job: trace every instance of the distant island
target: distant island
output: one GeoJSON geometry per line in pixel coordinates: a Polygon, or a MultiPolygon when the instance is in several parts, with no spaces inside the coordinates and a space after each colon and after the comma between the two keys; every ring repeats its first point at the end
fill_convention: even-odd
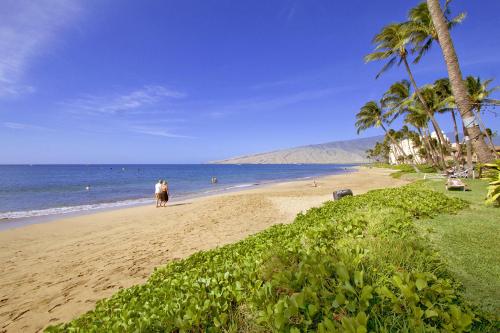
{"type": "Polygon", "coordinates": [[[209,162],[215,164],[288,164],[301,163],[318,164],[341,163],[363,163],[368,162],[366,155],[366,150],[372,148],[375,143],[384,138],[381,136],[373,136],[373,137],[349,140],[341,141],[336,141],[320,144],[316,144],[250,155],[243,156],[222,160],[209,162]]]}

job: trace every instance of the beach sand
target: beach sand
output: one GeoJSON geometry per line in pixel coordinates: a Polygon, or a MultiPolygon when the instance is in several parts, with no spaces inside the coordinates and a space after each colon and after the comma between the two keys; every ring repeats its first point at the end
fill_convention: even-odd
{"type": "Polygon", "coordinates": [[[165,264],[172,260],[185,257],[195,252],[237,241],[275,224],[292,222],[296,214],[331,199],[333,190],[350,187],[356,195],[371,189],[398,186],[405,183],[389,176],[392,170],[360,168],[359,172],[316,178],[317,187],[312,186],[313,179],[281,183],[248,190],[174,203],[165,209],[152,206],[141,206],[62,219],[57,221],[32,225],[0,232],[0,332],[37,332],[48,325],[68,321],[92,309],[98,300],[110,296],[122,288],[145,282],[155,267],[165,264]]]}

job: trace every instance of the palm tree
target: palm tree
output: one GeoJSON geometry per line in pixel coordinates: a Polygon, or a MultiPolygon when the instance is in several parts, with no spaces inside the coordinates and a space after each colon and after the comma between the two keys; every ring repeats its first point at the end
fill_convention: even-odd
{"type": "Polygon", "coordinates": [[[486,144],[482,133],[479,127],[476,123],[476,118],[472,110],[470,101],[467,94],[467,89],[463,79],[458,60],[450,34],[448,29],[448,25],[438,0],[426,0],[428,7],[444,57],[447,66],[449,78],[452,88],[453,94],[461,116],[467,130],[467,134],[471,137],[472,143],[480,163],[489,162],[495,159],[495,155],[490,150],[486,144]]]}
{"type": "Polygon", "coordinates": [[[378,161],[380,161],[380,159],[383,159],[383,161],[388,162],[389,158],[390,146],[386,143],[388,142],[382,141],[384,142],[376,142],[375,147],[374,145],[372,156],[378,161]]]}
{"type": "Polygon", "coordinates": [[[407,155],[404,151],[403,148],[403,143],[404,137],[402,133],[393,129],[389,129],[386,135],[390,138],[394,138],[394,139],[398,144],[399,149],[404,153],[400,155],[402,156],[398,156],[394,153],[396,161],[403,163],[406,163],[407,160],[411,161],[412,157],[407,155]]]}
{"type": "MultiPolygon", "coordinates": [[[[435,41],[439,44],[437,33],[432,20],[427,4],[425,0],[410,10],[408,15],[409,21],[408,20],[409,29],[411,32],[411,40],[414,45],[413,51],[417,53],[417,56],[414,60],[414,64],[418,63],[424,54],[429,51],[435,41]]],[[[450,19],[448,16],[450,15],[450,10],[448,4],[452,1],[447,1],[445,5],[445,9],[444,13],[448,28],[450,30],[454,27],[462,22],[465,18],[465,13],[461,13],[455,17],[450,19]]]]}
{"type": "MultiPolygon", "coordinates": [[[[454,101],[453,95],[451,89],[450,83],[448,78],[443,78],[435,81],[433,85],[437,95],[441,100],[445,101],[449,106],[448,110],[450,113],[452,118],[452,122],[454,126],[454,133],[455,141],[458,147],[460,147],[460,143],[457,123],[454,108],[456,107],[454,101]]],[[[461,151],[462,150],[458,149],[459,156],[461,155],[461,151]]]]}
{"type": "Polygon", "coordinates": [[[410,82],[406,80],[401,80],[391,85],[389,88],[384,94],[382,98],[381,103],[384,108],[388,108],[387,116],[392,118],[389,121],[390,123],[407,111],[407,107],[410,102],[410,82]]]}
{"type": "Polygon", "coordinates": [[[384,113],[383,109],[377,102],[373,101],[369,101],[362,107],[356,116],[357,120],[355,124],[358,134],[362,131],[374,127],[381,127],[386,134],[394,145],[399,151],[404,158],[404,151],[394,137],[384,125],[386,121],[386,116],[384,113]]]}
{"type": "Polygon", "coordinates": [[[398,132],[402,140],[407,140],[408,147],[413,157],[413,159],[416,155],[414,148],[417,146],[417,142],[415,141],[416,133],[410,130],[407,125],[403,125],[401,129],[398,132]]]}
{"type": "Polygon", "coordinates": [[[443,167],[442,159],[439,158],[431,142],[431,138],[430,133],[428,126],[429,118],[426,112],[422,108],[420,103],[416,103],[413,99],[413,103],[408,106],[404,122],[411,125],[415,127],[423,141],[425,147],[427,160],[431,162],[434,166],[439,167],[443,167]]]}
{"type": "Polygon", "coordinates": [[[366,62],[389,59],[387,63],[386,63],[376,77],[377,78],[395,64],[404,64],[410,80],[418,97],[421,101],[425,108],[441,142],[445,142],[442,132],[439,125],[431,112],[427,107],[412,73],[408,61],[408,53],[407,46],[410,41],[411,35],[411,31],[408,24],[404,23],[395,23],[386,26],[373,38],[373,43],[376,44],[375,51],[364,58],[366,62]]]}
{"type": "MultiPolygon", "coordinates": [[[[434,85],[429,85],[424,88],[422,92],[427,103],[432,112],[442,114],[446,113],[450,113],[452,117],[452,121],[454,125],[454,133],[455,139],[457,146],[459,152],[460,150],[460,143],[458,135],[458,129],[454,112],[455,105],[453,96],[449,87],[449,81],[445,79],[440,79],[435,82],[434,85]]],[[[460,156],[455,155],[451,150],[450,152],[457,165],[459,164],[460,156]]]]}
{"type": "Polygon", "coordinates": [[[497,104],[499,101],[489,98],[492,93],[500,89],[500,87],[496,87],[490,88],[489,87],[493,80],[491,79],[483,81],[478,77],[469,76],[466,78],[466,82],[469,98],[473,104],[473,110],[475,109],[477,118],[484,129],[484,132],[488,139],[490,144],[495,152],[495,147],[493,143],[492,139],[488,132],[483,122],[480,114],[482,107],[484,103],[490,103],[497,104]]]}
{"type": "MultiPolygon", "coordinates": [[[[393,121],[397,117],[408,112],[408,108],[413,104],[417,103],[410,90],[410,84],[406,79],[393,84],[383,96],[382,101],[382,105],[389,108],[387,115],[392,117],[389,123],[393,121]]],[[[432,115],[442,107],[441,105],[436,105],[435,96],[430,96],[433,98],[428,102],[426,95],[422,94],[426,104],[432,115]]],[[[444,146],[446,143],[441,140],[441,136],[438,136],[438,143],[441,159],[444,166],[444,146]]],[[[435,132],[438,133],[438,128],[434,127],[435,132]]],[[[423,103],[421,109],[424,110],[423,103]]]]}

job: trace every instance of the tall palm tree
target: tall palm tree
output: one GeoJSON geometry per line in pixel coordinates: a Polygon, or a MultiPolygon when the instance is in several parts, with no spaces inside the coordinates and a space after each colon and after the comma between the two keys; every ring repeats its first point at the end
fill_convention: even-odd
{"type": "Polygon", "coordinates": [[[403,146],[404,142],[403,143],[404,138],[403,133],[400,132],[393,129],[389,129],[386,135],[390,138],[394,138],[394,139],[398,144],[398,146],[403,153],[398,157],[395,153],[395,157],[398,162],[406,163],[407,161],[411,161],[412,157],[413,156],[407,156],[412,154],[408,154],[403,150],[403,146]]]}
{"type": "Polygon", "coordinates": [[[384,113],[383,109],[377,102],[373,101],[369,101],[362,107],[356,116],[357,120],[355,124],[357,131],[358,135],[360,132],[373,127],[381,127],[386,134],[402,156],[404,157],[404,151],[394,137],[385,126],[384,124],[386,121],[386,116],[384,113]]]}
{"type": "Polygon", "coordinates": [[[379,160],[382,159],[386,162],[388,162],[389,158],[390,147],[387,142],[383,141],[384,142],[376,142],[376,143],[373,149],[373,153],[372,154],[377,161],[381,161],[379,160]]]}
{"type": "MultiPolygon", "coordinates": [[[[388,107],[387,115],[392,117],[389,122],[390,123],[397,117],[408,112],[408,108],[413,104],[418,103],[410,91],[410,84],[406,79],[393,84],[383,96],[382,100],[382,104],[384,107],[388,107]]],[[[440,111],[442,106],[437,104],[436,97],[432,94],[430,94],[431,99],[425,95],[429,95],[429,93],[426,94],[422,93],[422,96],[425,101],[425,104],[420,102],[421,108],[425,112],[424,105],[427,105],[427,108],[433,116],[436,111],[440,111]]],[[[438,145],[440,153],[440,157],[444,166],[444,146],[447,144],[441,140],[441,136],[438,136],[438,145]]],[[[438,129],[433,124],[436,134],[438,133],[438,129]]],[[[423,92],[427,92],[428,89],[424,89],[423,92]]]]}
{"type": "Polygon", "coordinates": [[[484,103],[490,103],[497,104],[499,101],[489,98],[492,93],[500,89],[500,87],[496,87],[490,88],[489,87],[493,80],[491,79],[483,81],[478,77],[468,76],[466,79],[466,84],[468,92],[469,97],[473,105],[472,109],[476,111],[476,115],[480,123],[484,129],[484,134],[488,137],[489,142],[495,152],[495,147],[493,143],[492,139],[488,132],[483,122],[480,114],[484,103]]]}
{"type": "Polygon", "coordinates": [[[436,151],[431,143],[431,139],[430,132],[428,126],[429,118],[426,112],[422,108],[421,103],[416,103],[414,99],[412,99],[413,103],[408,106],[404,122],[411,125],[416,128],[417,131],[422,138],[426,150],[427,160],[431,162],[434,166],[439,167],[443,167],[444,163],[443,159],[439,158],[439,154],[436,151]]]}
{"type": "Polygon", "coordinates": [[[417,142],[414,140],[415,136],[416,133],[411,131],[407,125],[403,125],[401,129],[398,132],[400,136],[401,140],[407,140],[408,146],[409,149],[413,157],[414,159],[416,155],[414,147],[417,146],[417,142]]]}
{"type": "Polygon", "coordinates": [[[387,91],[384,94],[381,100],[382,107],[388,108],[387,114],[388,118],[390,118],[389,122],[393,121],[407,111],[408,104],[411,102],[410,99],[411,94],[410,91],[410,82],[406,80],[401,80],[391,85],[387,91]]]}
{"type": "MultiPolygon", "coordinates": [[[[431,49],[434,41],[435,41],[439,44],[437,33],[432,20],[426,1],[425,0],[410,10],[408,16],[408,23],[411,36],[410,38],[414,46],[413,51],[417,53],[417,57],[414,59],[414,63],[418,63],[424,54],[431,49]]],[[[465,13],[461,13],[453,18],[449,18],[450,10],[448,5],[450,1],[446,1],[444,13],[448,28],[450,30],[454,27],[462,22],[465,18],[465,13]]]]}
{"type": "MultiPolygon", "coordinates": [[[[388,109],[386,113],[387,117],[390,118],[387,123],[390,123],[400,116],[412,112],[411,108],[416,104],[415,99],[410,90],[410,82],[406,80],[402,80],[392,84],[384,94],[381,102],[382,106],[388,109]]],[[[429,122],[429,118],[425,111],[420,107],[422,114],[418,116],[425,120],[418,125],[415,123],[410,124],[416,127],[420,135],[425,140],[423,140],[426,147],[426,153],[434,155],[433,148],[428,145],[429,139],[424,136],[426,132],[421,130],[422,127],[427,127],[427,123],[429,122]]],[[[438,166],[442,166],[435,163],[433,158],[432,160],[434,165],[438,166]]],[[[441,154],[441,160],[445,161],[443,154],[441,154]]],[[[440,151],[442,151],[442,147],[440,145],[440,151]]],[[[426,160],[431,160],[428,156],[426,160]]],[[[439,161],[439,157],[434,159],[439,161]]]]}
{"type": "Polygon", "coordinates": [[[468,97],[466,85],[463,79],[458,60],[448,28],[448,24],[445,18],[438,0],[426,0],[443,54],[448,70],[448,74],[452,88],[453,94],[461,116],[467,130],[467,134],[471,137],[473,147],[477,155],[479,162],[489,162],[495,159],[495,156],[486,144],[482,133],[479,127],[476,123],[476,118],[472,110],[470,101],[468,97]]]}
{"type": "MultiPolygon", "coordinates": [[[[437,95],[441,100],[445,101],[449,105],[449,109],[443,111],[449,111],[452,118],[452,122],[454,126],[454,133],[455,141],[458,148],[460,145],[460,143],[457,123],[455,113],[455,107],[456,107],[451,89],[450,83],[448,78],[443,78],[435,81],[433,85],[437,95]]],[[[459,155],[461,154],[460,148],[458,149],[459,155]]]]}
{"type": "MultiPolygon", "coordinates": [[[[457,146],[458,151],[460,151],[460,143],[458,135],[458,129],[457,125],[454,111],[455,105],[453,96],[449,87],[449,81],[445,79],[441,79],[436,81],[433,85],[429,85],[425,87],[425,91],[423,93],[429,106],[434,113],[438,113],[442,114],[447,113],[451,113],[452,121],[454,125],[454,133],[455,139],[457,146]]],[[[450,150],[450,152],[457,165],[458,165],[461,157],[459,152],[458,156],[450,150]]]]}
{"type": "Polygon", "coordinates": [[[376,77],[380,77],[381,74],[389,69],[396,63],[399,65],[403,63],[408,74],[410,80],[418,97],[421,101],[425,108],[441,142],[445,142],[442,132],[439,125],[431,112],[425,105],[425,101],[421,95],[419,88],[415,80],[408,62],[408,52],[407,47],[411,37],[411,31],[408,24],[402,23],[396,23],[385,26],[374,38],[372,43],[376,44],[375,51],[364,57],[366,62],[389,59],[387,63],[386,63],[376,77]]]}
{"type": "MultiPolygon", "coordinates": [[[[401,80],[391,85],[389,88],[384,94],[381,101],[382,106],[389,110],[385,113],[389,119],[388,122],[389,124],[397,118],[409,112],[409,108],[414,102],[414,100],[410,90],[410,82],[407,80],[401,80]]],[[[411,140],[409,128],[404,126],[401,130],[404,137],[411,140]]],[[[412,146],[408,148],[413,151],[411,155],[416,156],[412,146]]],[[[426,116],[426,125],[429,119],[427,116],[426,116]]],[[[412,139],[412,143],[416,143],[416,141],[412,139]]],[[[426,152],[430,152],[430,149],[426,149],[426,152]]],[[[420,136],[423,132],[419,130],[420,136]]]]}

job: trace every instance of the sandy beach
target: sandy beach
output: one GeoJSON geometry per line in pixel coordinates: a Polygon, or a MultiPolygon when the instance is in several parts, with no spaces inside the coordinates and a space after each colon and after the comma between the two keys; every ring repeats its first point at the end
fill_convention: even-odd
{"type": "Polygon", "coordinates": [[[296,214],[331,199],[333,189],[351,188],[356,195],[371,189],[398,186],[405,182],[388,176],[392,170],[360,168],[359,172],[316,178],[317,188],[309,180],[281,183],[259,188],[178,202],[166,208],[156,208],[152,206],[135,207],[63,219],[0,232],[0,332],[38,332],[48,325],[67,321],[93,308],[97,301],[110,296],[120,289],[144,282],[156,267],[199,251],[237,241],[275,224],[292,222],[296,214]]]}

